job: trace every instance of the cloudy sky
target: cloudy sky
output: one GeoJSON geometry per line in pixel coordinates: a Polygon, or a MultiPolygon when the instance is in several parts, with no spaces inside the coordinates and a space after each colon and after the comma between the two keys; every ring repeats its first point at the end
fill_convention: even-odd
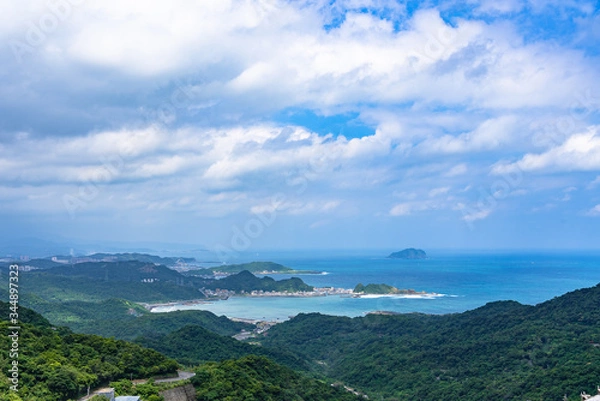
{"type": "Polygon", "coordinates": [[[249,0],[229,1],[1,0],[0,25],[0,215],[3,240],[28,237],[65,241],[107,241],[183,243],[211,249],[239,251],[270,248],[530,248],[599,248],[600,235],[600,6],[597,1],[547,0],[388,1],[384,0],[249,0]]]}

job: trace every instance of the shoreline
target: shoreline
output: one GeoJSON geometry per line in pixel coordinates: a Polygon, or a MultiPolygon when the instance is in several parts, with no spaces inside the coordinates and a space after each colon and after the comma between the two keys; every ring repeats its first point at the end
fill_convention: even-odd
{"type": "Polygon", "coordinates": [[[377,298],[389,298],[410,299],[434,299],[444,297],[446,296],[446,294],[432,293],[414,293],[410,294],[357,294],[356,298],[374,299],[377,298]]]}
{"type": "Polygon", "coordinates": [[[333,296],[337,296],[341,298],[366,299],[391,298],[400,299],[434,299],[446,297],[446,294],[419,292],[420,293],[397,294],[374,294],[354,293],[352,289],[326,287],[322,288],[316,288],[312,291],[308,292],[285,292],[253,291],[249,293],[244,293],[238,294],[234,293],[222,294],[207,298],[156,303],[138,303],[151,313],[167,313],[175,310],[179,310],[178,307],[183,307],[201,305],[211,305],[218,301],[226,301],[230,298],[236,298],[240,299],[247,298],[311,298],[333,296]],[[162,311],[154,311],[159,308],[169,308],[172,310],[162,311]]]}
{"type": "Polygon", "coordinates": [[[167,302],[159,303],[144,303],[140,302],[136,303],[143,307],[150,312],[154,313],[153,310],[154,308],[174,306],[191,306],[205,304],[212,304],[216,299],[194,299],[192,300],[184,300],[167,302]]]}

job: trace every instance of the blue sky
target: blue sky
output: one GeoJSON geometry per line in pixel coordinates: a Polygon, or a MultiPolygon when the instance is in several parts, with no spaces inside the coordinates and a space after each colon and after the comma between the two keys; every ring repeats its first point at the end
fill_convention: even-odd
{"type": "Polygon", "coordinates": [[[147,243],[184,243],[222,253],[284,248],[400,248],[409,247],[461,249],[599,249],[600,232],[600,5],[596,1],[512,0],[503,1],[265,0],[184,2],[64,0],[15,2],[2,0],[0,18],[0,113],[0,213],[3,241],[32,237],[67,243],[103,244],[108,242],[147,243]]]}

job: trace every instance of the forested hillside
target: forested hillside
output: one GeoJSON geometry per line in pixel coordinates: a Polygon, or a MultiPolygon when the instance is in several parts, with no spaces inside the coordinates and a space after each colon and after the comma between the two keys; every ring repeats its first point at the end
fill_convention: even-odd
{"type": "MultiPolygon", "coordinates": [[[[40,315],[22,306],[19,310],[19,319],[18,358],[9,357],[8,352],[1,352],[0,357],[0,364],[3,368],[0,373],[0,400],[47,401],[63,401],[75,398],[86,390],[88,386],[95,387],[123,378],[148,378],[156,375],[171,374],[177,370],[179,363],[153,350],[128,342],[104,338],[94,335],[76,334],[65,328],[54,328],[40,315]],[[9,382],[7,377],[8,367],[14,360],[18,361],[19,377],[18,393],[9,390],[9,382]]],[[[10,323],[5,320],[8,315],[8,303],[0,302],[0,331],[7,334],[10,323]]],[[[9,350],[10,337],[4,336],[2,349],[9,350]]]]}
{"type": "Polygon", "coordinates": [[[237,360],[218,363],[208,363],[196,370],[196,376],[191,380],[197,390],[197,399],[201,401],[240,400],[273,401],[325,401],[329,400],[344,401],[356,401],[365,399],[340,387],[329,385],[322,381],[310,379],[287,368],[280,366],[265,358],[254,356],[248,356],[237,360]]]}
{"type": "MultiPolygon", "coordinates": [[[[368,395],[371,399],[392,400],[560,400],[565,395],[575,400],[582,391],[594,393],[600,379],[600,285],[572,292],[535,306],[529,306],[510,301],[494,302],[468,312],[446,315],[404,314],[397,315],[371,314],[357,319],[304,313],[274,327],[248,344],[230,338],[241,330],[253,330],[256,326],[238,322],[203,311],[185,311],[154,315],[130,299],[172,300],[200,292],[182,280],[178,272],[137,262],[121,262],[122,271],[109,264],[90,264],[83,270],[77,271],[68,266],[27,273],[20,282],[22,307],[20,313],[22,355],[20,361],[22,391],[18,395],[24,400],[65,400],[75,397],[87,387],[135,377],[147,377],[175,370],[179,363],[189,366],[199,365],[199,378],[195,382],[201,400],[218,400],[226,391],[251,399],[345,399],[353,394],[340,388],[335,389],[324,382],[338,381],[368,395]],[[116,337],[117,341],[87,334],[76,334],[70,330],[116,337]],[[145,282],[147,274],[156,274],[157,282],[145,282]],[[109,298],[117,292],[130,300],[109,298]],[[27,309],[25,305],[31,305],[45,316],[27,309]],[[306,378],[308,372],[324,381],[306,378]],[[132,340],[138,344],[124,342],[118,339],[132,340]],[[263,375],[258,368],[270,370],[263,375]],[[203,377],[211,381],[198,381],[203,377]]],[[[236,291],[250,291],[256,287],[278,291],[306,289],[300,279],[276,281],[270,278],[259,278],[245,271],[219,280],[202,280],[203,285],[221,285],[236,291]]],[[[0,390],[9,389],[5,368],[0,375],[0,390]]],[[[0,320],[9,316],[8,304],[0,303],[0,320]]],[[[1,366],[8,366],[7,354],[0,356],[1,366]]],[[[0,327],[5,332],[9,324],[2,320],[0,327]]],[[[0,401],[8,400],[0,394],[0,401]]]]}
{"type": "Polygon", "coordinates": [[[22,300],[25,304],[33,306],[35,298],[50,302],[75,301],[99,301],[112,298],[120,298],[140,302],[154,302],[195,299],[202,298],[203,294],[195,287],[193,282],[175,271],[166,267],[135,261],[128,262],[84,263],[72,265],[62,265],[43,270],[35,270],[26,273],[20,281],[20,292],[22,300]]]}
{"type": "Polygon", "coordinates": [[[220,335],[231,336],[236,334],[243,330],[251,330],[256,327],[252,324],[232,321],[223,316],[217,316],[211,312],[198,310],[176,311],[165,313],[151,313],[140,305],[130,301],[119,299],[110,299],[98,302],[73,301],[57,303],[47,302],[38,299],[32,306],[39,312],[48,318],[53,324],[67,326],[76,332],[94,334],[126,340],[133,340],[139,336],[160,335],[167,334],[186,325],[198,325],[220,335]]]}
{"type": "MultiPolygon", "coordinates": [[[[110,384],[121,395],[141,395],[144,401],[159,400],[158,390],[164,386],[158,387],[152,383],[134,384],[130,379],[149,378],[154,376],[174,373],[179,366],[177,362],[153,350],[128,342],[91,335],[73,333],[68,328],[54,328],[46,318],[27,308],[19,307],[19,350],[18,365],[19,373],[18,392],[11,390],[7,373],[12,361],[7,353],[0,353],[0,401],[63,401],[74,400],[85,393],[89,385],[92,389],[110,384]]],[[[340,386],[333,386],[324,381],[309,377],[262,357],[250,354],[257,353],[281,359],[289,365],[304,363],[290,353],[267,350],[212,333],[198,326],[187,326],[168,335],[151,339],[137,339],[141,343],[164,348],[177,355],[180,361],[197,363],[199,359],[221,361],[198,365],[195,369],[198,375],[191,380],[198,392],[198,400],[234,400],[287,401],[291,400],[338,401],[358,400],[357,396],[340,386]]],[[[8,332],[9,323],[3,318],[9,315],[9,304],[0,302],[0,331],[8,332]]],[[[9,346],[9,338],[5,337],[2,343],[9,346]]]]}
{"type": "Polygon", "coordinates": [[[210,361],[222,361],[230,359],[235,359],[250,355],[258,355],[267,357],[278,363],[294,369],[305,371],[309,369],[306,360],[285,349],[265,347],[245,343],[232,338],[218,335],[196,325],[189,325],[164,335],[140,337],[135,342],[158,351],[177,360],[181,363],[187,365],[196,365],[210,361]]]}
{"type": "Polygon", "coordinates": [[[506,301],[492,303],[475,310],[459,314],[438,316],[434,315],[410,314],[393,316],[373,315],[354,319],[313,314],[301,315],[287,322],[275,326],[264,336],[262,343],[269,346],[289,349],[311,360],[314,367],[330,377],[344,381],[372,395],[380,395],[387,399],[415,400],[420,399],[459,400],[522,400],[529,399],[560,400],[565,394],[574,399],[583,391],[594,393],[600,377],[600,285],[593,288],[576,291],[534,307],[506,301]]]}
{"type": "Polygon", "coordinates": [[[245,292],[250,292],[256,290],[269,291],[286,292],[311,291],[315,288],[306,284],[299,278],[294,277],[277,281],[270,277],[266,277],[258,278],[248,271],[242,271],[242,272],[228,276],[222,279],[210,281],[206,282],[204,286],[209,289],[227,289],[238,293],[245,292]]]}

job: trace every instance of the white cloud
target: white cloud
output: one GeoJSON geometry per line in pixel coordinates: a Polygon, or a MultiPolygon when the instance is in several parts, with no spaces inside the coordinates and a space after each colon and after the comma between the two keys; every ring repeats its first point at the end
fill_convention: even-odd
{"type": "Polygon", "coordinates": [[[599,130],[600,126],[590,126],[587,132],[575,134],[566,139],[565,142],[543,153],[535,154],[530,153],[525,155],[522,159],[514,163],[502,163],[497,165],[493,168],[493,172],[497,174],[518,171],[540,171],[544,172],[563,171],[589,171],[600,170],[600,139],[599,130]]]}
{"type": "Polygon", "coordinates": [[[462,214],[462,220],[468,223],[472,223],[476,221],[486,219],[492,213],[492,209],[485,208],[479,209],[470,209],[463,204],[459,204],[457,208],[462,214]]]}
{"type": "Polygon", "coordinates": [[[467,173],[468,172],[468,168],[466,164],[465,163],[461,163],[459,164],[454,166],[444,174],[448,177],[453,177],[462,175],[467,173]]]}
{"type": "MultiPolygon", "coordinates": [[[[155,128],[100,132],[73,138],[38,138],[30,136],[18,136],[11,142],[3,145],[7,154],[20,154],[19,158],[0,157],[1,184],[18,182],[21,188],[34,184],[54,193],[57,199],[67,194],[77,198],[86,198],[83,203],[91,209],[108,207],[123,199],[123,207],[137,207],[149,210],[168,210],[175,209],[206,210],[219,203],[229,204],[228,210],[238,210],[245,207],[255,213],[269,211],[255,201],[265,195],[283,191],[289,195],[285,203],[275,207],[294,215],[336,212],[345,200],[328,197],[326,193],[309,200],[299,199],[311,187],[346,187],[345,191],[382,186],[381,179],[389,173],[379,159],[385,155],[387,144],[376,138],[377,134],[359,139],[333,138],[327,135],[323,136],[295,126],[256,125],[207,130],[188,127],[173,131],[155,128]],[[66,185],[72,188],[56,191],[56,187],[66,185]],[[365,163],[373,162],[373,167],[367,167],[365,163]],[[108,199],[109,194],[115,195],[115,199],[108,199]],[[120,135],[122,142],[116,140],[120,135]]],[[[223,208],[216,208],[215,213],[223,213],[223,208]]],[[[42,199],[37,195],[30,200],[42,199]]]]}
{"type": "MultiPolygon", "coordinates": [[[[280,212],[310,217],[316,226],[350,211],[377,216],[404,216],[451,210],[468,222],[488,218],[494,207],[459,208],[456,203],[473,204],[480,188],[507,203],[516,195],[536,196],[545,188],[586,187],[574,174],[502,181],[488,175],[527,171],[552,172],[600,170],[600,141],[597,126],[584,133],[580,128],[594,123],[600,79],[596,57],[585,52],[594,45],[594,33],[576,35],[575,42],[532,40],[522,32],[522,13],[544,10],[548,5],[514,0],[469,2],[476,10],[448,24],[440,15],[450,15],[455,3],[414,11],[409,18],[404,5],[391,0],[286,1],[282,0],[132,1],[127,2],[87,0],[78,5],[19,60],[6,45],[2,51],[0,109],[4,117],[0,143],[0,205],[3,210],[65,211],[62,198],[65,193],[82,199],[87,211],[155,211],[151,218],[174,210],[187,212],[189,217],[272,212],[271,196],[280,192],[287,194],[280,212]],[[338,127],[348,120],[362,125],[359,130],[338,127]],[[493,190],[498,182],[510,185],[509,194],[493,190]],[[555,130],[549,138],[545,125],[555,130]]],[[[28,29],[50,11],[47,1],[27,0],[18,4],[1,0],[0,41],[27,41],[28,29]]],[[[579,24],[583,32],[597,21],[588,17],[579,24]]],[[[576,2],[563,6],[554,0],[551,5],[568,11],[576,2]]]]}
{"type": "Polygon", "coordinates": [[[416,204],[409,202],[404,202],[406,203],[401,203],[396,205],[390,210],[389,214],[392,216],[403,216],[410,215],[414,210],[414,205],[416,204]]]}
{"type": "Polygon", "coordinates": [[[425,201],[414,201],[398,203],[391,208],[388,215],[395,217],[400,216],[405,216],[412,215],[416,213],[431,210],[438,210],[446,207],[444,201],[434,201],[429,200],[425,201]]]}
{"type": "Polygon", "coordinates": [[[589,210],[587,214],[590,216],[600,216],[600,203],[589,210]]]}
{"type": "Polygon", "coordinates": [[[431,197],[435,197],[448,193],[450,189],[450,187],[438,187],[440,188],[435,188],[429,191],[429,196],[431,197]]]}
{"type": "Polygon", "coordinates": [[[592,189],[599,185],[600,183],[600,175],[599,175],[592,181],[587,185],[587,189],[592,189]]]}
{"type": "Polygon", "coordinates": [[[523,1],[519,0],[482,0],[478,8],[478,12],[485,14],[502,14],[516,12],[520,11],[524,6],[523,1]]]}
{"type": "MultiPolygon", "coordinates": [[[[413,101],[426,104],[465,104],[477,107],[512,109],[517,111],[520,107],[565,104],[565,94],[583,90],[599,75],[577,52],[559,51],[541,44],[525,45],[513,42],[514,32],[503,27],[470,20],[458,20],[455,27],[445,24],[436,9],[420,10],[396,32],[392,22],[367,13],[349,12],[339,27],[324,31],[321,4],[254,1],[207,1],[191,3],[180,0],[167,3],[154,0],[144,2],[90,1],[80,4],[70,17],[61,24],[61,35],[47,35],[47,45],[35,50],[43,53],[58,48],[59,64],[70,65],[81,63],[109,70],[131,80],[162,79],[200,73],[205,76],[194,86],[200,98],[191,103],[202,103],[227,99],[228,107],[240,106],[238,111],[261,108],[274,109],[293,106],[308,106],[323,110],[355,107],[356,102],[376,102],[382,104],[413,101]]],[[[54,74],[55,64],[41,58],[54,74]]],[[[25,23],[19,32],[24,35],[28,29],[25,23]]],[[[76,87],[76,81],[65,83],[76,87]]]]}
{"type": "Polygon", "coordinates": [[[487,120],[482,123],[474,130],[470,132],[461,134],[459,136],[445,135],[441,137],[427,140],[420,144],[419,147],[424,153],[462,153],[474,151],[483,151],[494,150],[502,146],[507,146],[513,139],[517,122],[517,118],[511,115],[507,115],[496,118],[487,120]]]}

